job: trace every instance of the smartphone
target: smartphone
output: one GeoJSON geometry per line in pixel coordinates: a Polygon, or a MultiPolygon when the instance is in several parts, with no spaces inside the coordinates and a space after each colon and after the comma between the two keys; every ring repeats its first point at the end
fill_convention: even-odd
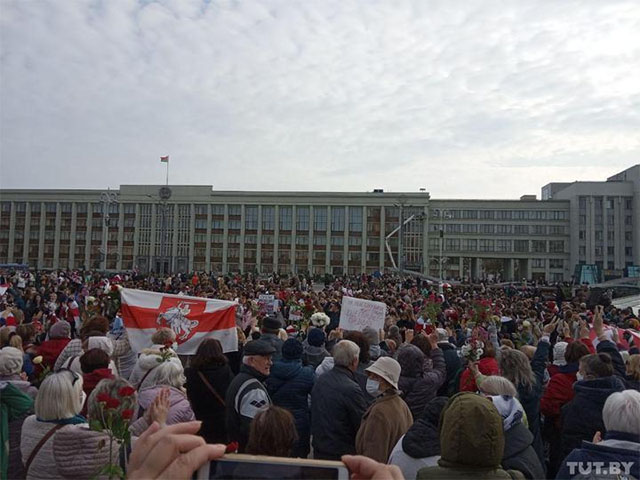
{"type": "Polygon", "coordinates": [[[347,468],[342,462],[308,459],[261,456],[257,456],[242,454],[227,454],[221,458],[204,465],[196,472],[194,478],[198,480],[220,479],[239,480],[273,480],[278,479],[289,480],[314,480],[318,479],[335,480],[349,480],[349,472],[347,468]]]}

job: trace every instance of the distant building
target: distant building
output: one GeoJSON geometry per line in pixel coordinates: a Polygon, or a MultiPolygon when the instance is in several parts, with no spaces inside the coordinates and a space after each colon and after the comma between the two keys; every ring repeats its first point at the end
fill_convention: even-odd
{"type": "Polygon", "coordinates": [[[118,202],[103,204],[99,190],[0,190],[0,263],[24,263],[43,270],[56,268],[161,271],[261,272],[336,274],[381,271],[398,267],[438,276],[442,265],[442,276],[480,278],[497,265],[503,280],[534,278],[554,281],[569,280],[585,266],[591,266],[606,277],[620,277],[640,265],[640,164],[601,182],[551,183],[542,188],[542,202],[529,194],[517,200],[490,200],[430,199],[428,192],[389,193],[378,189],[365,193],[302,192],[227,192],[213,190],[211,186],[156,186],[123,185],[114,193],[118,202]],[[402,263],[399,257],[400,213],[404,217],[402,263]]]}

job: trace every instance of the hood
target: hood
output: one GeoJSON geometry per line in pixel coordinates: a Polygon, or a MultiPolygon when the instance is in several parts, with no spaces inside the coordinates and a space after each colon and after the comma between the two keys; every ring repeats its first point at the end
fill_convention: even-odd
{"type": "MultiPolygon", "coordinates": [[[[161,357],[159,351],[145,350],[140,355],[136,364],[145,372],[155,367],[161,363],[161,357]]],[[[180,361],[177,357],[173,357],[168,360],[170,361],[182,365],[180,361]]]]}
{"type": "Polygon", "coordinates": [[[532,445],[534,439],[533,435],[527,427],[523,423],[518,423],[505,432],[505,443],[504,458],[510,458],[519,455],[532,445]]]}
{"type": "Polygon", "coordinates": [[[293,378],[303,369],[301,360],[281,360],[275,362],[272,366],[270,370],[270,377],[277,378],[283,380],[287,380],[293,378]]]}
{"type": "Polygon", "coordinates": [[[181,402],[187,401],[186,394],[176,388],[165,385],[157,385],[157,386],[145,388],[139,391],[138,398],[139,406],[147,410],[153,401],[163,388],[168,388],[170,392],[170,408],[181,402]]]}
{"type": "Polygon", "coordinates": [[[101,380],[106,379],[110,379],[114,378],[114,376],[109,368],[101,368],[89,373],[83,374],[83,390],[87,393],[94,389],[101,380]]]}
{"type": "Polygon", "coordinates": [[[623,391],[625,387],[620,379],[615,376],[609,376],[595,379],[576,381],[573,386],[576,396],[583,398],[596,403],[604,405],[607,398],[613,393],[623,391]]]}
{"type": "Polygon", "coordinates": [[[372,344],[374,345],[370,345],[369,351],[370,359],[374,361],[378,359],[382,354],[382,350],[378,344],[372,344]]]}
{"type": "Polygon", "coordinates": [[[438,464],[443,467],[468,466],[495,469],[500,465],[504,449],[504,439],[502,418],[490,400],[477,394],[465,392],[457,394],[450,398],[444,410],[440,427],[441,458],[438,464]]]}
{"type": "Polygon", "coordinates": [[[422,415],[409,429],[403,439],[402,444],[403,451],[408,455],[414,458],[421,458],[440,455],[439,419],[443,409],[449,398],[440,396],[442,397],[436,397],[426,404],[425,408],[422,415]]]}
{"type": "Polygon", "coordinates": [[[558,373],[573,374],[577,373],[579,370],[579,363],[577,362],[573,362],[567,364],[563,366],[558,367],[558,373]]]}
{"type": "Polygon", "coordinates": [[[414,345],[409,344],[405,344],[398,349],[396,358],[401,367],[401,377],[413,377],[413,378],[421,376],[423,371],[424,355],[420,349],[414,345]]]}
{"type": "Polygon", "coordinates": [[[97,336],[95,337],[89,337],[87,340],[87,350],[97,348],[105,352],[111,357],[113,353],[113,343],[109,337],[105,336],[97,336]]]}

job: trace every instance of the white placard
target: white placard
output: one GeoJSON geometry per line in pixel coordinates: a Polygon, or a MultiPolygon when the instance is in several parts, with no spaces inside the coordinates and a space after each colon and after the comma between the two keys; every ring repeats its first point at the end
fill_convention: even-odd
{"type": "Polygon", "coordinates": [[[258,303],[260,312],[269,315],[273,315],[277,308],[278,301],[276,300],[274,295],[260,294],[258,298],[258,303]]]}
{"type": "Polygon", "coordinates": [[[368,326],[373,328],[377,331],[383,328],[387,310],[387,305],[384,303],[344,296],[342,302],[339,327],[345,330],[352,330],[361,331],[368,326]]]}

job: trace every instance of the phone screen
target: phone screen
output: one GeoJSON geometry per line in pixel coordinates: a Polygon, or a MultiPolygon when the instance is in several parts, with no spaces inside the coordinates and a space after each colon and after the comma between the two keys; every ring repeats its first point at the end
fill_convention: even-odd
{"type": "Polygon", "coordinates": [[[317,479],[330,480],[338,480],[345,477],[340,475],[340,469],[335,467],[329,467],[306,465],[248,462],[227,460],[223,461],[211,461],[209,471],[208,479],[251,480],[272,480],[280,479],[287,480],[292,479],[313,480],[317,479]]]}

